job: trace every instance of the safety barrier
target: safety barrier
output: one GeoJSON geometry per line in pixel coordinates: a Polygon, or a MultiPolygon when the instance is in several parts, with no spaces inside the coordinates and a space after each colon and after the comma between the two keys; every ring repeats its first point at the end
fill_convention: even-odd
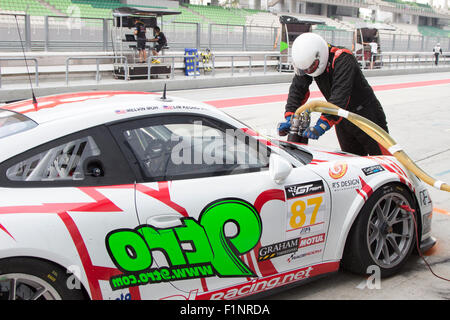
{"type": "MultiPolygon", "coordinates": [[[[433,53],[426,53],[402,52],[400,53],[388,53],[376,54],[372,55],[370,60],[365,60],[362,54],[355,55],[361,65],[364,69],[369,68],[372,62],[375,61],[374,68],[378,69],[383,68],[394,69],[413,67],[421,68],[435,65],[435,57],[433,53]]],[[[438,65],[450,65],[450,56],[441,54],[439,57],[439,61],[438,65]]]]}
{"type": "Polygon", "coordinates": [[[213,70],[213,75],[215,72],[215,58],[218,57],[231,57],[231,74],[233,77],[234,73],[234,67],[235,69],[234,62],[235,62],[234,59],[236,57],[248,57],[249,59],[248,72],[250,73],[247,75],[251,76],[252,74],[252,55],[246,54],[237,54],[233,55],[229,54],[217,54],[213,56],[212,62],[213,70]]]}
{"type": "MultiPolygon", "coordinates": [[[[222,59],[219,68],[229,68],[231,76],[235,76],[236,72],[236,68],[248,67],[248,75],[251,76],[257,67],[264,67],[262,72],[265,76],[268,72],[269,62],[273,71],[281,73],[288,70],[282,70],[282,57],[287,57],[287,54],[271,53],[267,53],[263,55],[263,61],[254,62],[256,57],[251,54],[217,54],[211,54],[210,72],[203,75],[215,77],[217,68],[217,58],[222,59]],[[239,57],[241,64],[236,67],[236,62],[239,57]],[[243,63],[248,59],[248,63],[243,63]]],[[[375,56],[381,60],[383,65],[375,67],[378,69],[389,70],[412,68],[422,68],[434,66],[434,56],[431,54],[415,53],[388,53],[375,56]]],[[[65,79],[66,85],[69,85],[69,74],[74,71],[69,69],[71,60],[96,60],[95,81],[100,82],[100,60],[111,60],[115,62],[121,62],[124,67],[124,79],[129,80],[129,65],[127,56],[71,56],[66,59],[65,66],[65,79]]],[[[176,54],[178,55],[149,56],[146,65],[148,66],[147,79],[151,79],[154,74],[151,69],[158,65],[151,63],[152,58],[156,58],[164,60],[170,60],[171,71],[168,75],[171,79],[175,79],[175,71],[184,61],[187,57],[195,59],[195,71],[192,76],[194,78],[198,77],[198,71],[202,71],[202,66],[197,66],[197,62],[201,59],[199,56],[187,56],[183,54],[176,54]]],[[[34,74],[36,86],[39,86],[39,68],[37,58],[26,58],[26,60],[34,61],[35,70],[34,74]]],[[[439,59],[439,64],[436,68],[441,67],[450,66],[450,56],[441,55],[439,59]]],[[[0,61],[17,60],[25,60],[25,58],[14,57],[15,58],[1,57],[0,61]]],[[[0,89],[2,84],[2,71],[0,67],[0,89]]],[[[108,66],[112,65],[109,62],[108,66]]]]}
{"type": "MultiPolygon", "coordinates": [[[[152,74],[151,72],[151,68],[157,65],[151,63],[152,59],[156,58],[161,59],[171,59],[171,69],[170,78],[174,78],[175,59],[178,58],[182,60],[186,58],[194,59],[194,69],[192,75],[193,78],[196,78],[201,67],[198,67],[198,63],[201,58],[197,55],[174,55],[154,56],[150,55],[147,60],[148,72],[147,78],[150,79],[152,74]]],[[[252,71],[255,66],[252,62],[253,60],[253,55],[249,54],[211,54],[211,76],[215,76],[216,68],[216,58],[223,58],[230,57],[230,72],[232,76],[235,74],[235,58],[248,58],[248,75],[251,76],[252,75],[252,71]]],[[[278,54],[277,53],[273,54],[264,54],[264,74],[267,74],[268,57],[280,57],[285,55],[278,54]]],[[[280,65],[278,62],[278,70],[280,70],[280,65]]]]}
{"type": "Polygon", "coordinates": [[[102,60],[107,59],[117,61],[117,59],[120,59],[125,62],[123,62],[125,66],[125,80],[128,80],[128,60],[126,56],[71,56],[66,59],[66,85],[70,84],[69,83],[69,62],[72,60],[96,60],[96,81],[98,82],[100,81],[99,72],[99,61],[102,60]]]}
{"type": "MultiPolygon", "coordinates": [[[[35,85],[38,86],[39,86],[39,77],[38,62],[37,58],[28,58],[24,57],[24,58],[15,57],[13,58],[0,58],[0,61],[27,61],[29,60],[34,62],[35,72],[35,85]]],[[[2,80],[1,65],[0,68],[0,89],[2,86],[2,80]]]]}
{"type": "Polygon", "coordinates": [[[265,54],[264,57],[264,74],[266,74],[267,70],[267,58],[270,57],[277,57],[280,62],[278,65],[278,72],[281,72],[282,65],[281,60],[282,57],[286,57],[289,58],[289,54],[265,54]]]}
{"type": "Polygon", "coordinates": [[[153,59],[163,58],[166,59],[171,59],[171,63],[170,78],[172,79],[174,78],[175,60],[177,58],[182,58],[189,57],[186,55],[171,55],[157,56],[149,55],[147,61],[146,61],[148,69],[147,78],[148,80],[151,79],[151,68],[157,65],[153,65],[152,62],[153,59]]]}

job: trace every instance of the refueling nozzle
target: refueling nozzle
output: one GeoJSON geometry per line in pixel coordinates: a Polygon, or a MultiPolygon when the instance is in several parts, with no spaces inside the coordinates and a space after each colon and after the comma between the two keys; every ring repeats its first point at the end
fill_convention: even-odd
{"type": "Polygon", "coordinates": [[[310,115],[308,111],[304,112],[299,115],[294,115],[291,120],[291,125],[288,137],[287,136],[287,141],[307,144],[308,142],[308,138],[304,137],[303,138],[303,133],[310,125],[310,115]]]}

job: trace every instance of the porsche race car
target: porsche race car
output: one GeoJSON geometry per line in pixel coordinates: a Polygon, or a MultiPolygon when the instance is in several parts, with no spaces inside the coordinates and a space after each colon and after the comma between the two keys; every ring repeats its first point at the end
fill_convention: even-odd
{"type": "Polygon", "coordinates": [[[335,272],[341,268],[365,275],[369,265],[378,267],[383,277],[400,271],[418,242],[421,250],[428,250],[434,243],[431,233],[432,204],[426,186],[391,156],[362,157],[264,137],[238,120],[211,106],[178,98],[172,99],[149,93],[123,91],[71,93],[39,98],[37,105],[27,100],[2,106],[0,112],[0,300],[72,299],[239,299],[335,272]]]}

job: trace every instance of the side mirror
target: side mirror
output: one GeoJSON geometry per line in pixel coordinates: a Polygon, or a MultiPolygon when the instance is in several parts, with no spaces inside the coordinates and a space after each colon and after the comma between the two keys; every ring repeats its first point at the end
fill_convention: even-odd
{"type": "Polygon", "coordinates": [[[277,154],[273,153],[270,155],[269,166],[269,173],[271,177],[277,184],[281,184],[289,175],[292,169],[292,167],[291,163],[284,158],[277,154]]]}

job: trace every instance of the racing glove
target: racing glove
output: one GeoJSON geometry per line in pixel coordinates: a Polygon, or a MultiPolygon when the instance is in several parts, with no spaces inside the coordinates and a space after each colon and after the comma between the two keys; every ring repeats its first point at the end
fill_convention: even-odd
{"type": "Polygon", "coordinates": [[[316,140],[321,136],[328,130],[331,128],[331,125],[326,121],[321,118],[320,117],[315,126],[310,127],[303,132],[303,137],[305,137],[316,140]]]}
{"type": "Polygon", "coordinates": [[[291,121],[291,116],[287,116],[286,119],[286,121],[278,124],[278,132],[279,136],[286,136],[289,132],[291,126],[290,119],[291,121]]]}

